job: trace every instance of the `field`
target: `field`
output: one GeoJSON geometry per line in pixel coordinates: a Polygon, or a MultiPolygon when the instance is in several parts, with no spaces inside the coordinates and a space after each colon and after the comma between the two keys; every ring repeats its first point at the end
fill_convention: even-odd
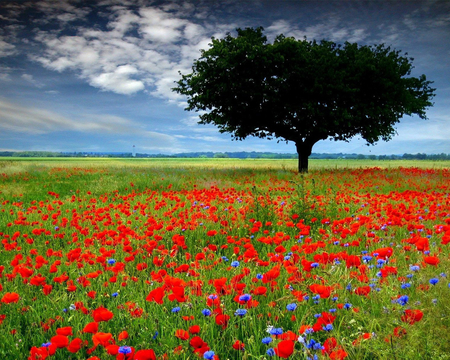
{"type": "Polygon", "coordinates": [[[0,159],[0,359],[271,359],[450,359],[450,194],[450,162],[427,162],[348,160],[312,160],[309,174],[297,174],[294,160],[170,159],[4,159],[0,159]]]}

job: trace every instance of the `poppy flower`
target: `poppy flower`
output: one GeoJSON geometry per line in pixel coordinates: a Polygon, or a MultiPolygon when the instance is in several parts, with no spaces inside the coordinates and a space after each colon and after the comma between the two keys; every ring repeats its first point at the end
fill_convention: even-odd
{"type": "Polygon", "coordinates": [[[75,353],[79,351],[81,349],[83,342],[80,338],[74,338],[69,344],[67,348],[69,352],[75,353]]]}
{"type": "Polygon", "coordinates": [[[215,320],[216,324],[222,326],[223,330],[224,329],[228,326],[228,322],[230,318],[230,316],[225,314],[218,314],[215,318],[215,320]]]}
{"type": "Polygon", "coordinates": [[[58,348],[64,348],[68,346],[69,344],[69,340],[67,336],[61,335],[56,335],[51,338],[50,342],[58,348]]]}
{"type": "Polygon", "coordinates": [[[371,290],[371,287],[369,286],[363,286],[355,289],[355,294],[363,296],[368,296],[371,290]]]}
{"type": "Polygon", "coordinates": [[[159,304],[163,304],[163,299],[165,294],[164,291],[164,287],[159,287],[154,289],[153,289],[146,298],[146,301],[154,301],[159,304]]]}
{"type": "Polygon", "coordinates": [[[92,322],[90,323],[89,323],[83,328],[83,332],[86,333],[90,333],[94,334],[98,332],[99,325],[98,322],[92,322]]]}
{"type": "Polygon", "coordinates": [[[292,354],[294,350],[294,342],[290,340],[282,340],[277,346],[274,350],[276,355],[282,358],[287,358],[292,355],[292,354]]]}
{"type": "Polygon", "coordinates": [[[423,317],[423,313],[421,310],[417,309],[408,309],[406,310],[405,310],[404,314],[401,318],[401,321],[408,323],[411,325],[415,323],[420,321],[423,317]]]}
{"type": "Polygon", "coordinates": [[[245,346],[240,340],[236,340],[233,344],[232,347],[236,350],[244,350],[245,346]]]}
{"type": "Polygon", "coordinates": [[[143,350],[140,350],[135,353],[133,357],[133,360],[156,360],[156,357],[153,349],[147,349],[143,350]]]}
{"type": "Polygon", "coordinates": [[[113,313],[107,309],[103,307],[99,307],[93,311],[92,317],[95,319],[93,320],[97,322],[106,321],[104,322],[108,321],[113,318],[113,313]]]}
{"type": "Polygon", "coordinates": [[[107,347],[112,339],[112,335],[113,334],[109,333],[98,332],[93,335],[92,339],[95,346],[101,345],[105,347],[107,347]]]}
{"type": "Polygon", "coordinates": [[[73,335],[72,327],[68,326],[70,327],[65,327],[56,329],[56,334],[66,336],[73,335]]]}
{"type": "Polygon", "coordinates": [[[182,340],[186,340],[189,339],[190,336],[188,331],[181,329],[179,329],[175,331],[175,336],[180,339],[182,340]]]}
{"type": "Polygon", "coordinates": [[[6,292],[0,301],[6,304],[13,303],[17,303],[20,297],[18,296],[20,295],[14,292],[6,292]]]}
{"type": "Polygon", "coordinates": [[[194,325],[189,328],[189,333],[192,334],[198,334],[200,332],[200,328],[199,325],[194,325]]]}

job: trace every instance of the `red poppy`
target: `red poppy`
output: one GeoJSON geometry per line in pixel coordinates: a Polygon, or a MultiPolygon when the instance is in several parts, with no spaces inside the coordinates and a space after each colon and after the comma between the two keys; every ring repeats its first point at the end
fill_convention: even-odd
{"type": "Polygon", "coordinates": [[[429,265],[436,266],[438,265],[440,261],[438,257],[436,256],[427,256],[425,257],[424,258],[424,262],[429,265]]]}
{"type": "Polygon", "coordinates": [[[56,329],[56,334],[66,336],[73,335],[72,327],[68,326],[70,327],[65,327],[56,329]]]}
{"type": "Polygon", "coordinates": [[[153,349],[146,349],[144,350],[140,350],[135,353],[133,357],[133,360],[156,360],[156,357],[154,352],[153,349]]]}
{"type": "Polygon", "coordinates": [[[162,304],[165,293],[164,292],[164,287],[160,287],[153,289],[146,298],[146,301],[154,301],[159,304],[162,304]]]}
{"type": "Polygon", "coordinates": [[[192,338],[189,343],[190,345],[191,346],[196,349],[202,348],[206,343],[198,336],[196,336],[192,338]]]}
{"type": "Polygon", "coordinates": [[[104,322],[108,321],[113,318],[113,313],[107,309],[101,306],[102,307],[100,307],[93,311],[92,317],[95,319],[93,320],[97,322],[106,321],[104,322]]]}
{"type": "Polygon", "coordinates": [[[19,294],[18,294],[14,292],[6,292],[0,301],[6,304],[13,303],[17,303],[19,299],[19,294]]]}
{"type": "Polygon", "coordinates": [[[58,348],[64,348],[68,346],[69,344],[69,340],[67,336],[61,335],[56,335],[51,338],[50,342],[58,348]]]}
{"type": "Polygon", "coordinates": [[[225,314],[218,314],[215,318],[215,320],[216,324],[222,326],[223,330],[224,329],[228,326],[228,322],[230,318],[230,316],[225,314]]]}
{"type": "Polygon", "coordinates": [[[401,318],[401,321],[411,324],[411,325],[415,323],[420,321],[423,317],[423,313],[421,310],[417,309],[408,309],[406,310],[405,310],[404,314],[401,318]]]}
{"type": "Polygon", "coordinates": [[[369,286],[363,286],[355,289],[355,294],[363,296],[368,296],[371,290],[371,287],[369,286]]]}
{"type": "Polygon", "coordinates": [[[292,354],[294,350],[294,342],[290,340],[282,340],[277,346],[274,350],[277,356],[278,356],[282,358],[287,358],[292,355],[292,354]]]}
{"type": "Polygon", "coordinates": [[[70,343],[67,348],[70,352],[75,353],[79,351],[80,350],[83,343],[83,341],[79,338],[74,338],[70,343]]]}
{"type": "Polygon", "coordinates": [[[101,345],[105,347],[109,346],[111,344],[110,342],[112,339],[112,334],[110,333],[96,332],[92,337],[93,342],[95,346],[101,345]]]}
{"type": "Polygon", "coordinates": [[[44,285],[43,286],[42,290],[44,294],[44,295],[48,295],[52,292],[53,288],[52,285],[46,284],[44,285]]]}
{"type": "Polygon", "coordinates": [[[189,328],[189,333],[192,334],[198,334],[200,332],[200,328],[199,325],[194,325],[189,328]]]}
{"type": "Polygon", "coordinates": [[[90,333],[94,334],[98,332],[99,324],[96,322],[91,322],[86,325],[83,330],[84,333],[90,333]]]}
{"type": "Polygon", "coordinates": [[[127,339],[129,336],[127,331],[123,331],[118,335],[118,339],[119,341],[127,339]]]}
{"type": "Polygon", "coordinates": [[[189,339],[190,336],[188,331],[181,329],[177,329],[175,333],[175,336],[180,339],[182,340],[186,340],[189,339]]]}

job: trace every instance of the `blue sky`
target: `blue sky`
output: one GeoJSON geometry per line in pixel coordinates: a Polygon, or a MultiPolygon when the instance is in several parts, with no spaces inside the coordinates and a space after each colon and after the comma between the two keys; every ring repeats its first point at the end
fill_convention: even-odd
{"type": "Polygon", "coordinates": [[[379,154],[428,153],[450,153],[450,27],[450,0],[419,1],[349,0],[264,0],[183,1],[106,0],[90,1],[75,0],[4,1],[0,3],[0,150],[93,151],[131,152],[134,144],[137,152],[167,154],[196,151],[265,151],[295,153],[294,144],[251,138],[241,141],[232,141],[230,134],[220,134],[214,126],[198,125],[195,113],[184,111],[186,99],[170,90],[179,78],[178,72],[189,73],[194,59],[200,56],[199,49],[206,49],[212,36],[219,38],[238,28],[263,26],[270,41],[280,33],[298,38],[355,42],[365,45],[384,43],[414,58],[413,76],[426,75],[436,89],[435,105],[427,111],[428,121],[406,115],[397,126],[397,135],[389,142],[380,142],[374,146],[368,146],[356,137],[350,142],[321,141],[314,146],[313,152],[379,154]]]}

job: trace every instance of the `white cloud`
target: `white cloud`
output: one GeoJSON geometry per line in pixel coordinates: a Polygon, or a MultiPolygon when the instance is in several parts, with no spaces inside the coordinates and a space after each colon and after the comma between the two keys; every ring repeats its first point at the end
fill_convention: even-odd
{"type": "Polygon", "coordinates": [[[145,87],[142,81],[131,79],[130,76],[137,73],[139,71],[131,65],[123,65],[118,67],[113,71],[115,72],[103,73],[95,77],[91,78],[90,83],[92,85],[100,88],[104,90],[112,90],[117,93],[124,94],[132,94],[139,91],[144,89],[145,87]]]}
{"type": "Polygon", "coordinates": [[[15,132],[39,135],[40,134],[49,134],[64,131],[73,131],[85,133],[108,134],[134,136],[144,141],[150,141],[159,145],[157,146],[169,146],[176,143],[176,139],[172,136],[162,133],[147,130],[143,125],[122,117],[112,115],[98,114],[82,114],[73,119],[48,110],[16,104],[6,99],[0,98],[0,128],[3,133],[13,133],[15,132]]]}
{"type": "MultiPolygon", "coordinates": [[[[108,9],[113,11],[108,15],[106,29],[79,27],[76,34],[71,36],[60,36],[58,32],[38,31],[34,40],[44,45],[44,52],[30,57],[49,69],[61,72],[69,70],[74,71],[91,85],[105,91],[110,91],[122,94],[132,94],[144,90],[155,96],[171,101],[181,101],[183,97],[173,92],[174,82],[179,79],[178,71],[184,72],[189,71],[194,59],[200,56],[199,50],[207,47],[213,30],[216,34],[223,35],[231,27],[224,27],[223,34],[216,32],[221,26],[209,29],[192,21],[189,17],[194,8],[173,3],[173,6],[161,8],[148,6],[142,6],[136,11],[124,6],[113,6],[108,9]],[[124,71],[124,66],[134,71],[124,71]]],[[[111,6],[114,2],[109,1],[102,4],[111,6]]]]}
{"type": "Polygon", "coordinates": [[[9,43],[2,40],[2,37],[0,37],[0,57],[4,57],[13,55],[17,53],[15,45],[9,43]]]}
{"type": "Polygon", "coordinates": [[[34,79],[33,75],[28,74],[24,74],[20,77],[26,81],[33,85],[34,86],[38,88],[41,88],[45,85],[34,79]]]}

